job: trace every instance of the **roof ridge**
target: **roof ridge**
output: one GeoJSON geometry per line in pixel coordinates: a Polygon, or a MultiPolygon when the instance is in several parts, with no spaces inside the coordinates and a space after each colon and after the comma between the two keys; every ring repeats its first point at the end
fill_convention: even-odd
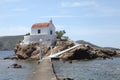
{"type": "Polygon", "coordinates": [[[40,23],[36,23],[32,25],[32,28],[37,28],[48,27],[50,24],[50,22],[44,22],[40,23]]]}

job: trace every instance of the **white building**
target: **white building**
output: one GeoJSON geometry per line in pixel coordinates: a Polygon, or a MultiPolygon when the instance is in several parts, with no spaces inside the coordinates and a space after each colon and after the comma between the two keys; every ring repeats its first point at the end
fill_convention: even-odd
{"type": "Polygon", "coordinates": [[[40,42],[41,39],[43,41],[41,42],[45,45],[51,46],[49,45],[51,45],[56,41],[55,28],[54,23],[53,25],[52,20],[48,21],[50,22],[38,23],[32,25],[32,26],[30,35],[28,35],[24,36],[24,40],[22,41],[21,45],[25,45],[26,44],[40,42]]]}

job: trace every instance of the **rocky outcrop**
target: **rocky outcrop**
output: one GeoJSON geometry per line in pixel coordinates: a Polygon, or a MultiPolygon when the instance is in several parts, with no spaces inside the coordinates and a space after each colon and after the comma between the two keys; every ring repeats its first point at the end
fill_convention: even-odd
{"type": "MultiPolygon", "coordinates": [[[[59,58],[67,60],[74,60],[89,59],[104,59],[108,58],[112,59],[113,56],[120,56],[120,51],[119,49],[105,48],[100,47],[96,47],[86,44],[82,44],[76,48],[73,49],[67,52],[65,53],[67,54],[60,55],[59,58]]],[[[39,59],[39,54],[40,50],[39,43],[37,43],[26,45],[20,45],[19,43],[17,44],[16,45],[16,46],[14,50],[16,55],[19,59],[39,59]]],[[[43,51],[43,55],[41,56],[45,57],[50,56],[48,55],[54,54],[58,52],[62,51],[71,47],[74,46],[74,42],[72,41],[62,41],[58,40],[55,44],[55,45],[50,47],[46,46],[43,46],[42,53],[43,51]]]]}
{"type": "Polygon", "coordinates": [[[6,36],[0,37],[0,50],[13,50],[15,46],[15,45],[18,41],[22,41],[24,39],[24,35],[18,35],[16,36],[6,36]]]}
{"type": "Polygon", "coordinates": [[[19,59],[39,59],[39,55],[40,49],[39,44],[37,43],[26,45],[21,45],[18,43],[17,42],[15,49],[14,48],[15,54],[19,59]]]}
{"type": "MultiPolygon", "coordinates": [[[[39,54],[40,50],[39,43],[37,43],[26,45],[21,45],[18,43],[17,43],[15,48],[14,51],[16,56],[20,59],[39,59],[39,54]]],[[[42,53],[43,51],[43,56],[49,56],[52,52],[53,54],[66,49],[73,46],[75,44],[71,41],[57,41],[55,45],[50,47],[46,46],[43,46],[42,53]]]]}
{"type": "Polygon", "coordinates": [[[54,46],[48,47],[44,47],[44,56],[49,56],[50,54],[54,54],[58,52],[62,51],[71,47],[75,45],[74,44],[73,41],[60,41],[58,40],[54,46]]]}
{"type": "Polygon", "coordinates": [[[70,51],[65,54],[60,56],[60,58],[61,58],[69,60],[75,60],[86,59],[90,59],[88,60],[93,59],[106,59],[107,58],[112,59],[112,57],[117,56],[119,56],[120,53],[114,50],[110,49],[98,48],[92,47],[89,45],[80,45],[80,46],[70,51]]]}

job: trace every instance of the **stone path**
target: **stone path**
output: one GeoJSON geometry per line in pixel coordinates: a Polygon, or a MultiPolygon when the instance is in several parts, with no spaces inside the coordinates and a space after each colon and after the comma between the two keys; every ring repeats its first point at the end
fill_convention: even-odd
{"type": "Polygon", "coordinates": [[[53,71],[53,69],[52,62],[48,59],[44,59],[38,66],[36,70],[36,71],[33,72],[33,74],[30,78],[30,80],[57,80],[57,79],[53,71]]]}

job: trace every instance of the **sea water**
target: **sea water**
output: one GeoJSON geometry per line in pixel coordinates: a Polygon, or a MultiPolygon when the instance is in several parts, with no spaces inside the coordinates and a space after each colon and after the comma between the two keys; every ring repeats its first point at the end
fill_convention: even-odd
{"type": "Polygon", "coordinates": [[[14,55],[14,51],[0,51],[0,80],[28,80],[29,79],[37,64],[35,61],[29,61],[15,60],[3,60],[2,58],[9,56],[10,56],[14,55]],[[7,68],[11,65],[13,64],[16,63],[22,65],[22,68],[18,69],[12,68],[7,68]]]}
{"type": "Polygon", "coordinates": [[[59,61],[53,61],[55,71],[58,77],[66,77],[73,78],[75,80],[120,80],[120,58],[114,58],[113,60],[107,59],[109,60],[98,60],[82,61],[75,61],[71,63],[67,62],[63,63],[65,62],[59,61]]]}
{"type": "MultiPolygon", "coordinates": [[[[72,63],[59,61],[53,61],[54,68],[56,73],[58,77],[66,77],[73,78],[75,80],[120,80],[120,58],[114,58],[113,60],[107,59],[109,60],[98,60],[82,61],[73,61],[72,63]]],[[[3,60],[2,58],[9,56],[10,56],[14,55],[14,51],[0,51],[0,80],[28,80],[33,73],[33,72],[35,69],[37,65],[37,61],[30,61],[14,60],[3,60]],[[13,64],[16,63],[22,65],[23,68],[19,69],[9,68],[8,67],[13,64]]]]}

